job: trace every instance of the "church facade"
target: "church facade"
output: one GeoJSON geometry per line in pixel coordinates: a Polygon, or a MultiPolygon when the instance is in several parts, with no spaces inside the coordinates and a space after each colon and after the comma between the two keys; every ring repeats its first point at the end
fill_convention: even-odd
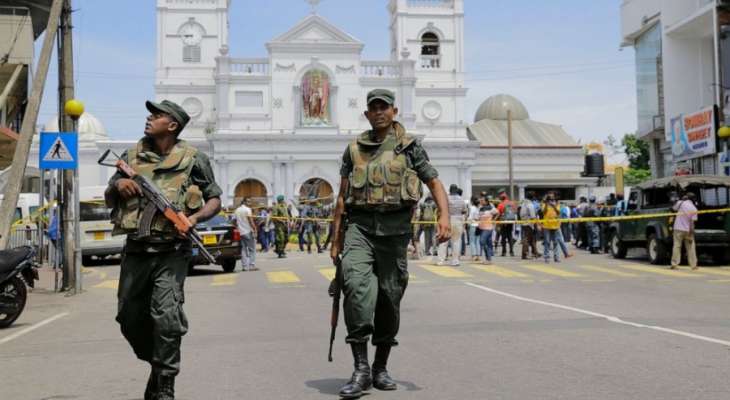
{"type": "MultiPolygon", "coordinates": [[[[389,17],[390,58],[386,60],[362,59],[364,44],[314,12],[266,44],[266,54],[243,58],[229,53],[228,14],[232,0],[157,0],[157,46],[155,90],[157,100],[169,99],[182,105],[192,118],[182,137],[209,155],[213,162],[217,180],[224,191],[222,204],[232,206],[246,196],[270,201],[281,193],[291,202],[303,197],[329,198],[340,189],[339,165],[344,149],[359,133],[370,128],[364,116],[366,92],[379,87],[395,92],[400,122],[423,143],[445,186],[454,183],[463,188],[465,197],[477,191],[507,187],[508,181],[506,138],[507,128],[505,109],[525,107],[517,100],[504,101],[494,96],[486,101],[475,118],[465,115],[464,0],[386,0],[389,17]],[[470,124],[488,120],[470,130],[470,124]]],[[[594,183],[580,176],[583,166],[583,149],[558,126],[515,136],[514,164],[515,194],[532,189],[562,189],[570,200],[582,189],[594,183]],[[558,130],[563,133],[544,140],[529,139],[530,135],[549,135],[558,130]]],[[[98,138],[88,146],[96,147],[100,153],[109,148],[119,153],[134,142],[98,138]]],[[[103,168],[93,179],[85,179],[82,167],[82,185],[103,185],[111,172],[103,168]]]]}

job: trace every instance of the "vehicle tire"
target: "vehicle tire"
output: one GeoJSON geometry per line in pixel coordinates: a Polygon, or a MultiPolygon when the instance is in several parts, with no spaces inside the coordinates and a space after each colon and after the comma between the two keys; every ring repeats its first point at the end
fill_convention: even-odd
{"type": "Polygon", "coordinates": [[[231,259],[226,259],[222,260],[221,265],[224,271],[229,273],[234,271],[236,264],[236,259],[234,258],[229,258],[231,259]]]}
{"type": "Polygon", "coordinates": [[[624,259],[627,254],[628,248],[624,242],[620,240],[616,231],[615,230],[610,233],[610,252],[613,257],[617,259],[624,259]]]}
{"type": "Polygon", "coordinates": [[[82,265],[86,267],[91,266],[92,266],[93,262],[92,256],[82,256],[82,265]]]}
{"type": "Polygon", "coordinates": [[[13,312],[4,313],[0,312],[0,328],[6,328],[12,324],[21,314],[25,306],[27,298],[27,289],[23,280],[16,276],[0,285],[0,303],[6,306],[13,306],[14,308],[13,312]]]}
{"type": "Polygon", "coordinates": [[[725,265],[729,263],[730,263],[730,257],[727,253],[727,249],[723,249],[721,250],[717,250],[712,253],[712,257],[713,263],[717,264],[718,265],[725,265]]]}
{"type": "Polygon", "coordinates": [[[661,265],[666,263],[667,258],[667,252],[665,244],[657,238],[656,234],[652,233],[648,236],[647,243],[647,251],[650,263],[656,265],[661,265]]]}

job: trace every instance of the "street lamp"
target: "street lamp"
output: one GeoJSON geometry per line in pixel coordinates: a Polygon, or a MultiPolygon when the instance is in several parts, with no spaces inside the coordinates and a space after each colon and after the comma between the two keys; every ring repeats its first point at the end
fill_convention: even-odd
{"type": "MultiPolygon", "coordinates": [[[[82,276],[81,272],[82,258],[80,240],[80,203],[79,176],[78,171],[79,167],[77,159],[77,166],[74,170],[73,182],[74,214],[75,219],[74,224],[74,291],[77,295],[82,289],[82,276]]],[[[84,106],[81,101],[74,99],[70,99],[64,105],[64,113],[73,120],[73,131],[78,135],[78,121],[84,111],[84,106]]],[[[77,158],[79,158],[78,153],[77,158]]]]}

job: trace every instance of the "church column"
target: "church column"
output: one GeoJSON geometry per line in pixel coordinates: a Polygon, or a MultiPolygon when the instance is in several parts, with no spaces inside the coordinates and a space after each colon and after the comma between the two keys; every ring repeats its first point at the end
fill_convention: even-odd
{"type": "Polygon", "coordinates": [[[398,99],[397,103],[402,120],[407,129],[416,129],[416,115],[414,110],[415,88],[416,81],[415,72],[415,65],[416,61],[409,59],[411,53],[405,47],[401,53],[402,58],[399,62],[401,75],[400,99],[398,99]]]}
{"type": "Polygon", "coordinates": [[[228,172],[229,174],[229,160],[221,159],[222,160],[217,160],[216,164],[218,165],[220,179],[219,180],[221,188],[223,192],[221,199],[222,204],[225,208],[225,206],[229,205],[229,186],[230,188],[228,172]]]}
{"type": "Polygon", "coordinates": [[[272,193],[274,200],[278,195],[282,193],[282,179],[281,170],[282,164],[279,160],[275,160],[272,162],[273,172],[272,189],[274,193],[272,193]]]}
{"type": "Polygon", "coordinates": [[[221,56],[216,57],[216,74],[215,79],[216,85],[218,124],[218,129],[230,129],[230,123],[229,97],[230,79],[230,58],[227,56],[228,52],[228,46],[224,46],[219,49],[221,56]]]}
{"type": "Polygon", "coordinates": [[[286,175],[285,180],[285,190],[287,199],[292,199],[295,193],[294,192],[295,188],[294,187],[294,161],[295,160],[291,159],[285,163],[286,168],[285,175],[286,175]]]}

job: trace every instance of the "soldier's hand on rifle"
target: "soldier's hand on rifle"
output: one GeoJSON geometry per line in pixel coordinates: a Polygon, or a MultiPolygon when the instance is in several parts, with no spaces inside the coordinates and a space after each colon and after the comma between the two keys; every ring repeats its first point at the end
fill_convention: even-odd
{"type": "Polygon", "coordinates": [[[118,192],[123,199],[130,199],[130,198],[142,196],[143,193],[141,188],[133,179],[122,178],[117,180],[115,186],[118,192]]]}
{"type": "Polygon", "coordinates": [[[449,220],[448,215],[441,215],[438,220],[437,231],[437,239],[439,243],[443,243],[451,239],[451,226],[449,220]]]}
{"type": "Polygon", "coordinates": [[[334,263],[335,263],[340,254],[342,249],[341,250],[340,243],[337,242],[339,241],[333,241],[333,242],[330,249],[330,257],[332,258],[333,262],[334,263]]]}

